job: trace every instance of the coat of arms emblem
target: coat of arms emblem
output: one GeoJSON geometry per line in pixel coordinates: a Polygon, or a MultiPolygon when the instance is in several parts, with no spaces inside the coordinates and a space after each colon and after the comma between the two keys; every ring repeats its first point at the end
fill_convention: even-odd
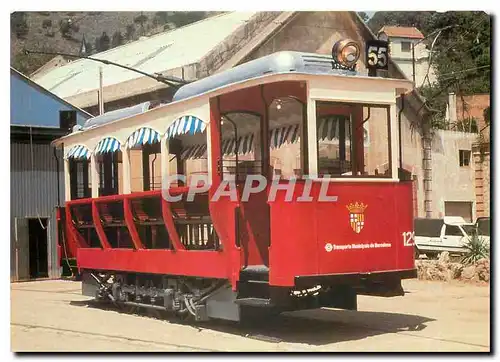
{"type": "Polygon", "coordinates": [[[369,206],[362,203],[355,202],[357,203],[352,203],[346,206],[349,211],[350,215],[349,213],[350,224],[354,232],[359,233],[363,229],[364,225],[365,218],[364,215],[364,210],[369,206]]]}

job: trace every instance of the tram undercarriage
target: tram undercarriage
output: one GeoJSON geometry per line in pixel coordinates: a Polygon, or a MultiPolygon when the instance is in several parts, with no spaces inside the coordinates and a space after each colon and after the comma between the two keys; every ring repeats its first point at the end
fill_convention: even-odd
{"type": "Polygon", "coordinates": [[[167,312],[180,316],[191,318],[198,322],[207,321],[211,319],[221,319],[239,322],[278,314],[282,312],[326,307],[350,310],[357,310],[357,295],[369,295],[386,297],[404,295],[401,283],[400,275],[368,276],[358,276],[357,281],[336,277],[329,276],[317,277],[307,282],[298,278],[300,287],[289,288],[269,286],[262,276],[251,280],[242,273],[243,277],[238,283],[238,291],[233,291],[228,280],[174,276],[84,271],[82,275],[82,294],[94,298],[100,302],[111,302],[118,307],[130,306],[167,312]]]}

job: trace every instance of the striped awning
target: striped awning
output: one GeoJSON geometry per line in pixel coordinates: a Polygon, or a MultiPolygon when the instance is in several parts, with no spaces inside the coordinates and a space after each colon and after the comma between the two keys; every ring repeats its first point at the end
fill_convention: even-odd
{"type": "Polygon", "coordinates": [[[328,140],[339,139],[339,126],[340,122],[344,122],[345,126],[345,135],[346,139],[350,139],[350,118],[343,116],[332,116],[330,117],[326,117],[319,120],[317,128],[317,136],[318,140],[328,140]]]}
{"type": "MultiPolygon", "coordinates": [[[[207,146],[205,144],[201,145],[198,144],[185,147],[181,153],[181,159],[185,160],[188,159],[195,159],[202,158],[206,157],[207,146]]],[[[238,154],[243,155],[248,153],[252,151],[253,149],[254,134],[249,134],[244,136],[239,137],[238,146],[238,154]]],[[[235,139],[226,139],[222,141],[222,152],[224,156],[232,155],[236,155],[236,143],[235,139]]]]}
{"type": "MultiPolygon", "coordinates": [[[[345,134],[346,142],[349,143],[351,138],[351,131],[350,118],[345,116],[329,116],[319,120],[317,130],[317,136],[318,140],[322,141],[327,140],[339,140],[339,126],[340,122],[345,122],[345,134]]],[[[366,128],[369,124],[365,122],[363,125],[364,137],[364,142],[365,146],[369,144],[368,131],[366,128]]]]}
{"type": "Polygon", "coordinates": [[[280,147],[286,143],[293,143],[297,141],[300,137],[300,133],[299,124],[291,125],[276,128],[271,130],[269,136],[269,140],[271,149],[275,149],[280,147]]]}
{"type": "Polygon", "coordinates": [[[116,139],[113,137],[107,137],[103,139],[96,145],[95,152],[96,155],[110,152],[114,152],[120,149],[120,142],[116,139]]]}
{"type": "Polygon", "coordinates": [[[161,137],[159,133],[151,128],[147,127],[142,127],[134,132],[127,140],[127,148],[132,148],[139,145],[150,144],[160,142],[161,137]]]}
{"type": "Polygon", "coordinates": [[[72,159],[70,158],[77,159],[89,159],[91,154],[90,150],[85,146],[81,145],[76,145],[72,147],[71,147],[67,153],[66,155],[66,159],[72,159]]]}
{"type": "Polygon", "coordinates": [[[189,159],[193,159],[206,158],[207,144],[202,144],[204,145],[194,145],[188,146],[183,148],[181,154],[181,159],[184,160],[189,159]]]}
{"type": "Polygon", "coordinates": [[[203,132],[206,128],[207,124],[200,119],[194,116],[182,116],[173,122],[168,128],[165,134],[167,139],[183,134],[192,134],[199,133],[203,132]]]}
{"type": "Polygon", "coordinates": [[[243,155],[248,153],[252,151],[253,149],[254,134],[250,134],[239,137],[237,145],[235,138],[231,139],[222,140],[222,144],[221,146],[223,155],[232,155],[237,153],[243,155]],[[238,149],[235,147],[238,146],[238,149]]]}

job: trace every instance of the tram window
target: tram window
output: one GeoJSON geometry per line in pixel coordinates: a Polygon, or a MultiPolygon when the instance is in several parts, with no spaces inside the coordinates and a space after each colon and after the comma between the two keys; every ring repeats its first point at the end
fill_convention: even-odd
{"type": "Polygon", "coordinates": [[[221,145],[223,179],[227,180],[231,179],[233,180],[244,181],[247,175],[252,174],[261,174],[262,166],[262,151],[260,139],[261,139],[261,118],[259,115],[243,112],[232,112],[222,116],[221,125],[222,140],[221,145]]]}
{"type": "Polygon", "coordinates": [[[99,173],[99,196],[115,195],[121,193],[122,184],[119,180],[123,177],[122,166],[122,155],[120,149],[114,152],[106,153],[97,156],[97,161],[99,173]]]}
{"type": "Polygon", "coordinates": [[[330,102],[318,102],[316,109],[317,140],[318,154],[318,176],[323,177],[391,177],[389,113],[387,106],[352,104],[345,104],[330,102]]]}
{"type": "Polygon", "coordinates": [[[161,188],[161,166],[160,143],[156,142],[157,143],[149,144],[139,145],[129,150],[130,168],[130,182],[131,192],[139,192],[153,190],[161,188]]]}
{"type": "Polygon", "coordinates": [[[305,120],[304,114],[305,106],[299,101],[290,97],[284,97],[273,100],[269,107],[269,142],[270,152],[269,165],[271,172],[271,177],[288,180],[292,178],[299,178],[303,177],[305,160],[304,153],[304,147],[306,142],[301,142],[301,134],[305,120]]]}
{"type": "MultiPolygon", "coordinates": [[[[206,130],[200,133],[179,135],[169,140],[169,155],[168,174],[173,175],[177,174],[185,176],[187,184],[184,184],[181,180],[177,180],[172,183],[171,187],[190,185],[193,175],[208,175],[207,138],[206,130]]],[[[158,180],[161,186],[161,178],[158,178],[158,180]]]]}
{"type": "Polygon", "coordinates": [[[72,200],[91,197],[91,193],[90,160],[86,159],[70,159],[69,162],[70,182],[71,198],[72,200]]]}
{"type": "Polygon", "coordinates": [[[142,149],[131,149],[127,152],[129,152],[130,167],[130,182],[131,192],[139,192],[144,191],[143,172],[143,168],[142,149]]]}
{"type": "Polygon", "coordinates": [[[327,175],[338,176],[352,174],[352,148],[353,144],[352,129],[352,121],[350,116],[342,115],[326,115],[317,118],[318,163],[318,168],[321,175],[327,175]]]}

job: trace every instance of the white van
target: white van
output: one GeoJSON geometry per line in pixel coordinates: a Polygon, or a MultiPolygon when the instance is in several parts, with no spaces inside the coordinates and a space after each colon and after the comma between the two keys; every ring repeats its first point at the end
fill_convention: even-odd
{"type": "Polygon", "coordinates": [[[447,216],[442,219],[415,219],[414,223],[415,235],[415,256],[417,257],[421,254],[425,254],[430,258],[437,256],[440,252],[447,251],[451,254],[461,254],[466,252],[467,250],[464,246],[469,240],[472,232],[475,228],[475,224],[471,223],[466,223],[462,217],[454,216],[447,216]]]}

